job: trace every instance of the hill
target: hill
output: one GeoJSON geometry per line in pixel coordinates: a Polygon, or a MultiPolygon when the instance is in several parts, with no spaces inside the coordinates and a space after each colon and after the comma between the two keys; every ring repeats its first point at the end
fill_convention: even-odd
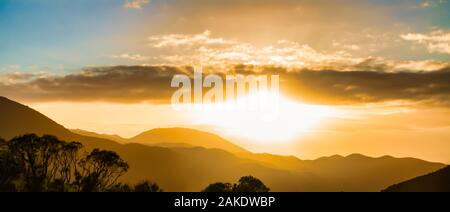
{"type": "Polygon", "coordinates": [[[101,148],[106,148],[119,145],[119,144],[110,140],[76,134],[74,133],[35,110],[26,106],[10,100],[4,97],[0,97],[0,137],[8,140],[16,136],[30,133],[34,133],[40,135],[48,134],[57,136],[61,139],[68,141],[81,141],[88,148],[92,148],[96,147],[101,148]]]}
{"type": "Polygon", "coordinates": [[[127,139],[120,137],[122,136],[117,135],[101,134],[84,130],[78,129],[71,129],[70,131],[76,134],[85,136],[98,138],[105,139],[113,141],[120,143],[126,143],[128,142],[127,139]]]}
{"type": "Polygon", "coordinates": [[[186,144],[192,146],[221,149],[233,153],[244,153],[248,151],[214,134],[191,129],[181,128],[162,128],[158,129],[153,129],[142,133],[128,140],[129,142],[134,143],[139,143],[149,145],[174,144],[186,144]]]}
{"type": "Polygon", "coordinates": [[[38,112],[26,106],[12,101],[4,97],[0,97],[0,121],[1,125],[0,130],[0,135],[5,139],[10,139],[16,136],[24,133],[28,133],[32,132],[38,134],[42,134],[46,133],[60,136],[65,137],[72,135],[70,131],[66,129],[62,126],[38,112]]]}
{"type": "Polygon", "coordinates": [[[98,148],[110,150],[117,152],[130,164],[130,170],[122,179],[127,182],[135,183],[144,179],[155,180],[167,191],[199,191],[210,183],[221,181],[226,182],[233,182],[245,175],[254,175],[261,179],[274,191],[378,191],[390,185],[443,168],[443,164],[431,163],[415,159],[399,159],[390,157],[376,158],[371,158],[361,155],[353,155],[346,157],[337,156],[307,161],[292,157],[287,157],[268,154],[253,154],[215,135],[198,131],[179,128],[171,129],[161,129],[138,136],[137,141],[145,142],[148,138],[156,144],[161,143],[167,143],[172,144],[183,143],[194,144],[181,148],[177,145],[169,145],[165,147],[152,146],[134,143],[126,144],[120,144],[109,139],[93,137],[74,133],[36,111],[28,107],[5,98],[0,98],[0,136],[7,139],[27,133],[46,134],[51,134],[67,141],[78,141],[83,143],[87,149],[98,148]]]}
{"type": "Polygon", "coordinates": [[[369,157],[359,154],[353,154],[346,157],[339,156],[325,157],[309,162],[309,166],[313,171],[315,173],[322,176],[327,176],[329,181],[338,186],[337,190],[346,191],[376,191],[376,188],[389,186],[389,182],[401,182],[409,178],[413,175],[419,175],[437,170],[443,167],[445,165],[438,163],[431,163],[423,160],[412,158],[396,158],[389,156],[378,157],[378,158],[369,157]]]}
{"type": "Polygon", "coordinates": [[[344,157],[345,156],[336,155],[329,157],[324,157],[314,160],[301,160],[295,157],[290,157],[267,154],[253,154],[245,156],[255,161],[258,161],[277,169],[288,170],[292,172],[309,172],[321,177],[323,182],[329,183],[329,191],[360,191],[364,192],[369,191],[380,191],[376,188],[384,188],[390,185],[390,182],[401,182],[411,178],[410,176],[418,176],[424,173],[428,173],[440,169],[446,165],[439,163],[433,163],[418,159],[412,158],[396,158],[389,156],[377,157],[379,158],[370,157],[359,154],[354,154],[344,157]]]}
{"type": "Polygon", "coordinates": [[[450,192],[450,166],[447,167],[432,173],[422,176],[391,186],[384,190],[384,192],[450,192]]]}

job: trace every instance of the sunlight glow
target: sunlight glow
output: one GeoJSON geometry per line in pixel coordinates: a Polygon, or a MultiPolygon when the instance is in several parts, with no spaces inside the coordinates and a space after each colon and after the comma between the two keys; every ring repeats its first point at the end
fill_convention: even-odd
{"type": "Polygon", "coordinates": [[[317,127],[321,121],[333,114],[333,109],[329,107],[304,104],[292,101],[282,96],[268,93],[250,95],[232,102],[228,101],[222,104],[207,105],[203,105],[204,108],[200,111],[194,111],[197,124],[211,125],[221,130],[226,134],[230,136],[240,137],[252,140],[259,143],[291,142],[296,138],[300,137],[305,133],[311,131],[317,127]],[[238,107],[259,95],[266,95],[270,96],[270,101],[278,101],[278,108],[276,112],[251,108],[242,109],[238,107]]]}

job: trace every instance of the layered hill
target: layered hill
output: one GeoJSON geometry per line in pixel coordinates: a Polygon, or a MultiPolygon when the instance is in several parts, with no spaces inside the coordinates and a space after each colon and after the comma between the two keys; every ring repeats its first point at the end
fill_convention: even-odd
{"type": "Polygon", "coordinates": [[[450,165],[444,168],[435,172],[412,179],[395,185],[391,186],[384,190],[384,192],[450,192],[450,165]]]}
{"type": "Polygon", "coordinates": [[[244,153],[248,151],[214,134],[191,129],[181,128],[161,128],[157,129],[153,129],[142,133],[128,140],[129,142],[134,143],[139,143],[149,145],[164,145],[170,144],[175,145],[181,145],[183,144],[193,146],[216,149],[221,149],[233,153],[244,153]]]}
{"type": "Polygon", "coordinates": [[[70,131],[76,134],[85,136],[98,138],[105,139],[113,141],[120,143],[128,143],[128,140],[118,135],[101,134],[80,129],[71,129],[70,131]]]}
{"type": "Polygon", "coordinates": [[[67,141],[78,141],[83,143],[87,149],[98,148],[116,151],[128,162],[131,168],[123,178],[124,181],[133,183],[146,179],[157,181],[166,191],[199,191],[209,184],[217,181],[232,182],[245,175],[254,175],[261,179],[274,191],[378,191],[390,185],[443,168],[443,164],[428,162],[411,158],[399,159],[390,157],[372,158],[361,155],[353,155],[346,157],[336,156],[307,161],[301,160],[295,157],[289,157],[267,154],[254,154],[211,133],[179,128],[153,130],[132,138],[133,143],[123,144],[113,141],[104,136],[93,133],[80,135],[69,130],[38,112],[28,107],[5,98],[0,98],[0,137],[7,139],[27,133],[46,134],[51,134],[67,141]],[[166,143],[165,147],[148,145],[166,143]],[[179,144],[185,144],[181,148],[179,144]]]}

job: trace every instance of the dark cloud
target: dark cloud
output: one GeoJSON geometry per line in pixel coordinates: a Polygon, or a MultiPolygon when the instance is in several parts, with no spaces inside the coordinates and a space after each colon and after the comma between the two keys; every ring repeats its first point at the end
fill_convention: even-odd
{"type": "Polygon", "coordinates": [[[343,72],[330,70],[322,71],[303,71],[286,73],[286,79],[287,83],[284,87],[289,94],[308,101],[316,101],[325,103],[340,104],[369,103],[387,101],[401,100],[421,102],[429,104],[433,104],[450,105],[450,68],[438,71],[426,72],[395,72],[397,73],[365,71],[343,72]],[[297,93],[302,95],[295,95],[297,93]]]}
{"type": "MultiPolygon", "coordinates": [[[[266,67],[258,71],[263,74],[281,74],[281,89],[284,94],[298,99],[302,101],[327,104],[348,104],[371,103],[400,100],[418,102],[426,104],[445,105],[450,107],[450,67],[435,71],[411,72],[413,71],[393,72],[387,72],[385,68],[377,71],[350,71],[322,70],[320,71],[287,69],[281,68],[274,68],[266,67]]],[[[250,74],[255,67],[242,66],[237,68],[237,72],[250,74]]],[[[363,65],[360,69],[364,70],[363,65]]]]}
{"type": "Polygon", "coordinates": [[[161,103],[167,100],[172,94],[174,90],[170,88],[170,83],[173,75],[185,73],[189,68],[158,66],[115,66],[111,67],[106,67],[88,68],[77,74],[73,74],[60,77],[56,76],[36,79],[25,83],[12,84],[8,85],[4,84],[0,84],[0,95],[4,95],[16,99],[30,101],[104,101],[128,103],[143,102],[161,103]]]}
{"type": "MultiPolygon", "coordinates": [[[[272,67],[235,66],[227,73],[242,74],[278,74],[281,78],[281,91],[286,95],[308,102],[331,104],[347,104],[372,103],[395,100],[402,100],[450,106],[450,67],[438,71],[424,72],[398,72],[392,73],[384,71],[355,71],[347,72],[331,70],[314,71],[289,69],[272,67]]],[[[79,73],[60,77],[43,77],[26,82],[13,84],[0,84],[0,94],[15,99],[30,101],[102,101],[132,103],[141,102],[168,103],[175,89],[170,87],[172,77],[176,74],[192,74],[193,69],[189,67],[157,66],[115,66],[111,67],[102,67],[86,69],[79,73]]]]}

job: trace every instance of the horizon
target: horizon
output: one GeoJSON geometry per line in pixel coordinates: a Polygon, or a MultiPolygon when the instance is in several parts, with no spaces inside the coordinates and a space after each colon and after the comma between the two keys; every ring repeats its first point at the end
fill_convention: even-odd
{"type": "MultiPolygon", "coordinates": [[[[376,0],[352,1],[348,0],[328,1],[262,0],[256,4],[254,0],[230,0],[206,1],[159,0],[141,1],[124,0],[98,1],[43,1],[5,0],[0,3],[0,30],[0,95],[29,106],[69,129],[79,129],[104,134],[115,134],[127,138],[151,129],[177,127],[191,128],[216,134],[252,152],[264,152],[280,155],[292,155],[302,159],[315,159],[325,156],[359,154],[380,157],[385,155],[416,158],[450,164],[450,21],[450,1],[444,0],[376,0]],[[280,112],[268,118],[255,110],[233,111],[241,101],[248,101],[266,92],[249,93],[233,101],[217,102],[225,88],[217,87],[213,104],[200,104],[205,110],[178,111],[173,109],[171,98],[177,90],[170,84],[174,76],[184,75],[194,81],[194,67],[203,67],[205,74],[219,76],[231,75],[280,76],[279,93],[274,94],[280,112]]],[[[203,94],[215,89],[211,82],[202,88],[203,94]]]]}
{"type": "MultiPolygon", "coordinates": [[[[122,136],[117,134],[111,134],[92,131],[87,130],[83,129],[77,129],[65,128],[68,130],[77,134],[82,135],[86,135],[92,137],[105,138],[114,142],[122,144],[134,144],[132,143],[140,144],[137,142],[133,141],[133,139],[141,135],[149,133],[154,131],[161,130],[180,130],[195,131],[201,133],[209,133],[222,139],[225,139],[225,141],[242,148],[236,141],[231,140],[226,137],[222,136],[216,132],[212,130],[207,130],[203,127],[196,128],[192,127],[193,128],[185,127],[170,126],[163,128],[153,128],[146,130],[140,132],[134,135],[127,137],[122,136]],[[118,138],[124,140],[119,141],[106,137],[101,136],[118,136],[118,138]],[[96,135],[91,135],[91,133],[98,134],[96,135]]],[[[282,154],[278,154],[271,152],[255,152],[249,151],[256,154],[268,154],[285,156],[294,157],[300,160],[312,161],[327,158],[335,158],[336,156],[344,158],[348,158],[352,156],[358,155],[374,159],[381,159],[387,157],[391,157],[399,159],[416,159],[433,163],[450,164],[445,161],[432,161],[421,158],[417,158],[409,156],[400,156],[384,154],[385,155],[368,155],[356,152],[347,154],[335,154],[325,155],[319,156],[315,158],[303,158],[297,155],[282,154]]],[[[2,97],[10,101],[14,101],[6,97],[2,97]]],[[[159,144],[153,144],[156,146],[160,145],[164,145],[164,143],[159,144]]],[[[188,148],[191,145],[186,144],[188,148]]],[[[180,148],[184,148],[181,145],[180,148]]],[[[20,104],[20,102],[15,102],[20,104]]],[[[244,149],[248,151],[245,147],[244,149]]]]}

